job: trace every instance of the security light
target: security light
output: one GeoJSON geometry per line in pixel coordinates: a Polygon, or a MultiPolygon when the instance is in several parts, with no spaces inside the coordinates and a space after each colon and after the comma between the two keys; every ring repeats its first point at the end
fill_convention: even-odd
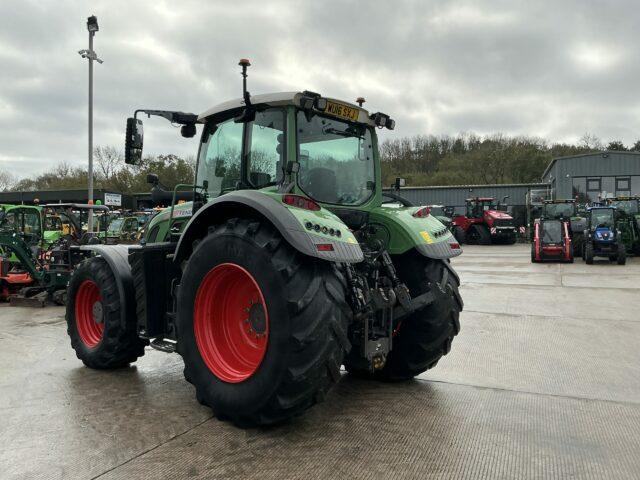
{"type": "Polygon", "coordinates": [[[99,28],[97,20],[97,17],[92,15],[93,16],[88,17],[87,22],[87,28],[89,32],[96,32],[100,29],[99,28]]]}

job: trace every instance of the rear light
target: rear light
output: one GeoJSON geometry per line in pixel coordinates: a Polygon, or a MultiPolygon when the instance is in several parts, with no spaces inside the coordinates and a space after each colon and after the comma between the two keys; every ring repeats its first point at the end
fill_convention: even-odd
{"type": "Polygon", "coordinates": [[[412,216],[416,218],[424,218],[430,215],[430,208],[428,207],[424,207],[413,213],[413,215],[412,216]]]}
{"type": "Polygon", "coordinates": [[[458,243],[450,243],[450,248],[453,249],[460,249],[460,244],[458,243]]]}
{"type": "Polygon", "coordinates": [[[318,211],[321,207],[317,203],[310,199],[299,195],[287,194],[282,197],[282,200],[285,204],[299,208],[312,211],[318,211]]]}
{"type": "Polygon", "coordinates": [[[334,248],[332,244],[316,244],[317,250],[321,252],[335,251],[334,250],[334,248]]]}

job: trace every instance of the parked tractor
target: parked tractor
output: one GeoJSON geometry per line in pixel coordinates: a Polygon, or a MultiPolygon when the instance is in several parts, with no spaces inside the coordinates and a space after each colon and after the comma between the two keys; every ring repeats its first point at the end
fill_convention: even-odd
{"type": "Polygon", "coordinates": [[[73,245],[97,242],[96,235],[85,234],[72,211],[86,210],[105,211],[108,207],[79,204],[53,204],[40,207],[19,206],[21,208],[4,209],[0,217],[0,300],[10,300],[13,305],[44,306],[47,301],[51,300],[62,305],[65,301],[67,284],[73,267],[82,260],[72,249],[73,245]],[[59,236],[53,243],[48,243],[52,238],[45,239],[46,232],[44,228],[47,218],[58,218],[61,224],[67,223],[72,226],[68,234],[59,236]]]}
{"type": "Polygon", "coordinates": [[[513,217],[504,211],[500,211],[501,205],[508,197],[503,198],[503,202],[497,203],[494,198],[475,197],[466,200],[466,215],[458,215],[453,218],[453,229],[455,237],[460,243],[487,245],[494,243],[512,244],[516,242],[517,229],[513,217]]]}
{"type": "MultiPolygon", "coordinates": [[[[423,207],[384,208],[376,128],[394,129],[395,122],[385,113],[369,113],[360,106],[305,91],[251,96],[246,89],[246,72],[249,62],[242,60],[243,98],[222,103],[198,115],[174,111],[139,110],[127,121],[126,162],[138,164],[143,151],[142,114],[159,116],[180,125],[183,137],[195,137],[196,125],[202,126],[195,182],[189,188],[193,201],[172,206],[149,221],[143,246],[104,245],[80,247],[96,254],[78,266],[69,283],[66,319],[73,349],[86,366],[102,369],[126,366],[144,354],[146,344],[166,352],[176,351],[183,357],[185,378],[195,386],[197,399],[220,417],[241,426],[274,424],[299,414],[321,400],[340,378],[341,365],[354,374],[385,380],[408,380],[432,367],[448,352],[460,326],[458,317],[463,305],[458,289],[459,279],[448,260],[463,251],[448,230],[423,207]]],[[[173,189],[174,198],[185,185],[173,189]]]]}
{"type": "Polygon", "coordinates": [[[612,206],[616,208],[616,221],[620,231],[621,239],[626,248],[627,254],[640,255],[640,199],[636,197],[616,197],[612,199],[608,199],[608,205],[612,206]]]}
{"type": "Polygon", "coordinates": [[[621,233],[618,224],[616,212],[616,208],[609,206],[594,206],[587,208],[587,227],[584,233],[584,239],[583,258],[587,264],[593,264],[594,257],[605,257],[612,261],[616,261],[620,265],[626,264],[626,249],[621,237],[621,233]]]}
{"type": "Polygon", "coordinates": [[[124,216],[115,218],[110,222],[107,228],[105,242],[108,244],[132,244],[137,243],[140,239],[140,234],[141,228],[138,216],[124,216]]]}
{"type": "Polygon", "coordinates": [[[571,220],[577,214],[574,200],[560,200],[552,201],[544,200],[541,218],[535,219],[533,229],[533,237],[531,247],[531,262],[554,261],[574,262],[574,246],[572,237],[571,220]]]}

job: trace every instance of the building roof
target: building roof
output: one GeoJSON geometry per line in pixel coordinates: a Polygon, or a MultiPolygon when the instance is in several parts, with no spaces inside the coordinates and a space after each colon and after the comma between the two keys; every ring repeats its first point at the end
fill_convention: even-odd
{"type": "Polygon", "coordinates": [[[558,157],[554,158],[549,164],[546,168],[542,175],[542,179],[544,179],[551,169],[556,162],[556,161],[560,160],[576,158],[585,157],[591,157],[599,155],[621,154],[626,155],[640,155],[640,152],[621,151],[613,150],[604,150],[602,151],[596,151],[588,153],[573,155],[558,157]]]}
{"type": "MultiPolygon", "coordinates": [[[[522,187],[535,187],[544,188],[549,187],[549,183],[524,183],[502,184],[483,184],[461,185],[451,185],[429,186],[409,186],[401,187],[400,190],[419,190],[442,189],[453,189],[458,188],[462,189],[475,188],[499,188],[522,187]]],[[[385,188],[382,190],[389,190],[393,188],[385,188]]]]}

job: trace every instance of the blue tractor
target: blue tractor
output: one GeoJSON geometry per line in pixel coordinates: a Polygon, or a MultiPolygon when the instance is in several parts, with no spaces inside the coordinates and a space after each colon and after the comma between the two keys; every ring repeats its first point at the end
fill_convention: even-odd
{"type": "Polygon", "coordinates": [[[587,209],[587,227],[584,233],[584,237],[583,258],[587,264],[593,264],[594,257],[604,257],[621,265],[626,264],[626,250],[620,231],[617,227],[617,219],[615,207],[609,206],[594,206],[587,209]]]}

